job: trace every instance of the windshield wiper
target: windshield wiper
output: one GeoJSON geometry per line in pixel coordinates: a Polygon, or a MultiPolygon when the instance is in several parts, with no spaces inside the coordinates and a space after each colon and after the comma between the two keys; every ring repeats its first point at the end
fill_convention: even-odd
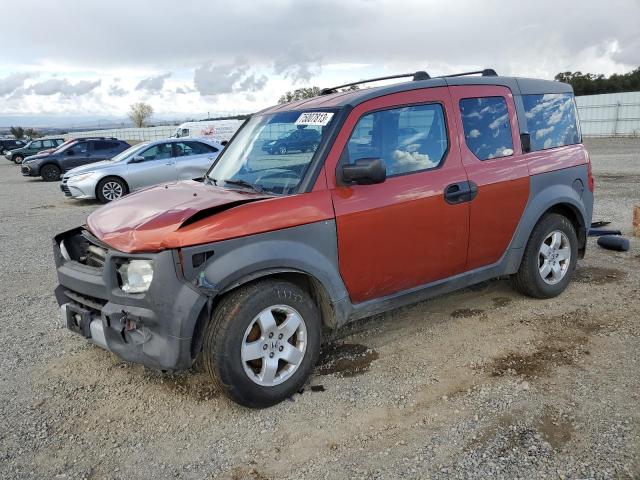
{"type": "Polygon", "coordinates": [[[240,179],[227,179],[222,182],[243,187],[249,188],[254,191],[261,194],[266,194],[265,190],[258,186],[244,180],[240,179]]]}

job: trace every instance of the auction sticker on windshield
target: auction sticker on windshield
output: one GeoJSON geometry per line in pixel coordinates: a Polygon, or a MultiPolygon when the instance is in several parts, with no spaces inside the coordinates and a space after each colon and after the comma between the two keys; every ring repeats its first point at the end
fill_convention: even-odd
{"type": "Polygon", "coordinates": [[[325,126],[327,125],[333,116],[333,112],[307,112],[301,114],[295,122],[295,125],[325,126]]]}

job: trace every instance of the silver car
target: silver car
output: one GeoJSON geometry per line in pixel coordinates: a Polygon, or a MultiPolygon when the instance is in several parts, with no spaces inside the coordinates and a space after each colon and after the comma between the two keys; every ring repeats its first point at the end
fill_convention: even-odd
{"type": "Polygon", "coordinates": [[[217,142],[207,139],[189,138],[191,139],[169,139],[146,142],[131,147],[111,159],[71,169],[64,174],[60,187],[66,196],[81,199],[97,199],[102,203],[107,203],[136,190],[157,184],[202,177],[217,157],[223,146],[217,142]]]}

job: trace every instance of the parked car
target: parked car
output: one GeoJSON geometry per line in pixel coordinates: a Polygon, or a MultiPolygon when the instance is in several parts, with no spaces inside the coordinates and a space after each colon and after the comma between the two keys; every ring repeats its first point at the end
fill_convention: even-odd
{"type": "Polygon", "coordinates": [[[23,176],[41,176],[44,181],[58,181],[63,173],[73,168],[109,159],[131,147],[128,143],[114,138],[81,138],[67,144],[48,154],[33,156],[22,161],[21,172],[23,176]]]}
{"type": "Polygon", "coordinates": [[[23,140],[17,139],[0,139],[0,154],[4,155],[6,151],[23,147],[27,142],[23,140]]]}
{"type": "Polygon", "coordinates": [[[319,132],[313,129],[301,128],[295,128],[283,134],[275,140],[267,141],[263,145],[262,150],[267,152],[272,155],[276,153],[282,155],[295,151],[302,152],[315,151],[318,146],[320,138],[319,132]]]}
{"type": "Polygon", "coordinates": [[[206,139],[192,139],[186,140],[168,139],[142,143],[129,148],[112,159],[72,169],[63,176],[61,189],[67,197],[82,199],[97,199],[102,203],[113,201],[135,190],[165,182],[174,182],[178,180],[190,180],[204,175],[223,148],[219,143],[206,139]]]}
{"type": "Polygon", "coordinates": [[[60,138],[55,138],[53,139],[45,139],[31,140],[25,145],[21,147],[9,150],[10,151],[5,152],[5,158],[14,162],[17,164],[21,164],[26,157],[34,155],[43,150],[56,148],[64,143],[64,139],[60,138]]]}
{"type": "Polygon", "coordinates": [[[55,236],[54,253],[59,283],[56,293],[65,326],[126,360],[170,371],[188,369],[199,355],[211,379],[233,400],[249,407],[268,407],[298,392],[310,374],[319,355],[321,336],[352,321],[501,276],[510,276],[516,289],[533,298],[549,299],[562,293],[570,282],[577,260],[585,255],[587,230],[592,216],[594,183],[588,154],[582,143],[572,86],[560,82],[498,76],[490,69],[469,74],[432,78],[418,71],[411,82],[346,92],[328,89],[319,97],[269,108],[252,116],[218,158],[202,182],[188,181],[148,188],[92,212],[85,225],[55,236]],[[273,132],[300,128],[317,131],[318,147],[300,154],[264,156],[261,146],[273,132]]]}

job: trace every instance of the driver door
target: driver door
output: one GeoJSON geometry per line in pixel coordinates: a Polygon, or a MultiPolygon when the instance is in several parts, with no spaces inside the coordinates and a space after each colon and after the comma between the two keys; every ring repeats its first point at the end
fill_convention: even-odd
{"type": "Polygon", "coordinates": [[[173,182],[177,180],[176,159],[172,157],[172,143],[159,143],[151,146],[136,155],[144,159],[138,162],[129,162],[127,166],[128,178],[128,184],[132,190],[167,182],[173,182]]]}
{"type": "Polygon", "coordinates": [[[339,267],[353,303],[359,303],[408,290],[461,273],[465,269],[468,241],[469,203],[450,203],[444,195],[451,185],[467,182],[467,177],[461,161],[453,110],[447,89],[443,87],[402,92],[374,99],[358,105],[350,114],[327,160],[327,180],[331,189],[336,218],[339,267]],[[381,158],[386,165],[387,177],[383,183],[371,185],[350,185],[340,182],[340,166],[367,157],[381,158]]]}

